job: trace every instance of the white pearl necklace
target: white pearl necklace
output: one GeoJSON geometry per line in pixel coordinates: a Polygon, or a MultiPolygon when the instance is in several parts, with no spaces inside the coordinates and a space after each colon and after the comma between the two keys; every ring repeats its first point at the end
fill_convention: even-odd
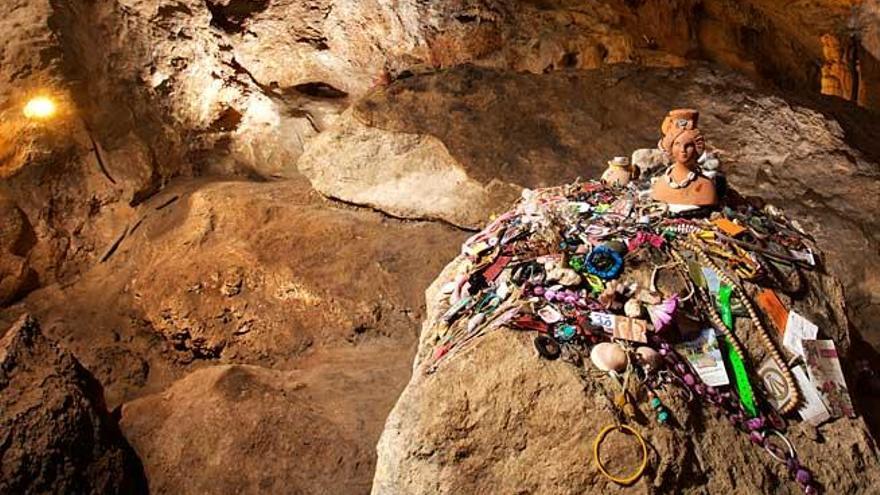
{"type": "Polygon", "coordinates": [[[697,175],[694,171],[690,171],[686,178],[680,183],[673,180],[671,173],[673,166],[669,166],[666,170],[664,174],[666,181],[670,188],[675,189],[680,189],[688,186],[692,182],[696,179],[697,175]]]}

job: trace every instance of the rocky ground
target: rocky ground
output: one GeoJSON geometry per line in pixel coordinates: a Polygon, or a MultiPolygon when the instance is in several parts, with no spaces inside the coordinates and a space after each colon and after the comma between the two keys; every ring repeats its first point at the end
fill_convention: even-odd
{"type": "MultiPolygon", "coordinates": [[[[870,108],[880,80],[875,2],[800,2],[783,12],[773,1],[633,2],[502,1],[402,2],[187,0],[16,1],[0,21],[1,30],[16,34],[0,41],[0,357],[2,492],[265,493],[367,493],[373,485],[376,445],[389,413],[409,380],[422,322],[431,315],[423,295],[472,230],[509,205],[521,190],[598,174],[607,158],[656,143],[659,121],[670,107],[700,107],[703,127],[737,188],[782,206],[814,232],[827,256],[828,271],[843,282],[852,332],[841,339],[880,344],[870,325],[880,317],[877,198],[880,172],[880,118],[870,108]],[[817,92],[847,96],[846,22],[860,25],[861,107],[817,92]],[[59,104],[58,116],[48,122],[27,121],[20,112],[28,97],[48,92],[59,104]]],[[[407,434],[446,435],[456,420],[472,421],[455,394],[466,388],[505,401],[483,411],[487,433],[510,411],[539,443],[566,445],[576,454],[587,444],[530,418],[533,412],[559,413],[577,384],[571,372],[535,362],[528,345],[501,340],[487,345],[487,353],[514,348],[497,363],[510,374],[439,390],[409,386],[388,429],[404,411],[440,410],[407,434]],[[557,398],[539,406],[531,392],[538,386],[557,398]],[[522,396],[494,395],[496,387],[524,392],[522,396]]],[[[519,438],[461,448],[464,470],[437,490],[475,490],[496,477],[480,478],[493,458],[522,445],[519,438]]],[[[874,461],[860,423],[837,422],[822,432],[849,463],[837,479],[857,492],[862,487],[847,475],[874,461]]],[[[535,491],[553,479],[573,490],[590,481],[584,472],[555,476],[565,464],[545,455],[534,474],[520,473],[523,489],[535,491]]],[[[665,491],[696,489],[709,479],[681,469],[676,458],[660,474],[665,491]]],[[[722,435],[692,444],[707,456],[730,439],[722,435]]],[[[735,458],[727,480],[748,469],[750,458],[735,458]]],[[[850,345],[854,357],[876,358],[869,346],[850,345]]],[[[756,473],[751,487],[769,480],[756,473]]],[[[393,456],[379,462],[382,474],[393,456]]]]}

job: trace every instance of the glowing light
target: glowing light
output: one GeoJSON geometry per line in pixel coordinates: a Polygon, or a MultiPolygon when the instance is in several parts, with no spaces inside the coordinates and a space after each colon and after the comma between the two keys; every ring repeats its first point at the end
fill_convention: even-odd
{"type": "Polygon", "coordinates": [[[28,101],[23,110],[24,116],[30,119],[43,120],[49,119],[54,116],[57,110],[55,102],[50,98],[43,96],[39,96],[28,101]]]}

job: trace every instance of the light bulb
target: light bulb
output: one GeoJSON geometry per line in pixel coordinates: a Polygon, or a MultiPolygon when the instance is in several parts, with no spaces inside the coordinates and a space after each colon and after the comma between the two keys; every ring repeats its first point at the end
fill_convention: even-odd
{"type": "Polygon", "coordinates": [[[30,119],[43,120],[48,119],[54,116],[57,110],[55,102],[51,98],[43,96],[37,96],[28,101],[23,110],[24,116],[30,119]]]}

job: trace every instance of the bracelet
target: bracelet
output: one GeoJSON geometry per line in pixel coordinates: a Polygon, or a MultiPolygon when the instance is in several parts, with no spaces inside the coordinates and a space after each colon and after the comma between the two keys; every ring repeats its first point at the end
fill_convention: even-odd
{"type": "Polygon", "coordinates": [[[598,435],[594,443],[594,460],[597,467],[603,475],[615,483],[626,486],[635,482],[642,474],[646,468],[648,459],[647,446],[644,439],[636,430],[629,426],[621,424],[610,424],[603,428],[598,435]],[[599,455],[600,446],[604,439],[612,430],[625,431],[635,436],[641,445],[643,458],[640,465],[633,475],[625,478],[613,476],[606,470],[601,461],[599,455]]]}
{"type": "Polygon", "coordinates": [[[764,433],[764,447],[768,454],[776,460],[783,463],[787,463],[787,459],[792,459],[797,457],[794,447],[788,439],[779,431],[771,428],[766,430],[764,433]],[[769,438],[770,438],[769,434],[772,434],[780,438],[788,449],[787,458],[780,456],[778,452],[775,452],[773,447],[770,443],[769,438]]]}

